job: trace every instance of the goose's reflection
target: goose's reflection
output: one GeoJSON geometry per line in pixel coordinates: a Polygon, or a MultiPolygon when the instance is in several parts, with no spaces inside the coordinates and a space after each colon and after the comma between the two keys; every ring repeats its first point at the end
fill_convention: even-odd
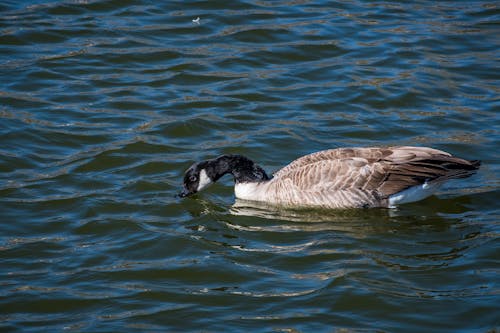
{"type": "Polygon", "coordinates": [[[460,221],[460,214],[469,210],[452,199],[453,205],[446,199],[439,199],[434,197],[420,203],[393,209],[341,209],[337,210],[325,209],[300,209],[281,207],[253,201],[236,200],[229,210],[230,214],[240,218],[229,222],[232,228],[256,231],[335,231],[341,231],[360,236],[374,233],[401,232],[405,230],[414,230],[426,226],[434,229],[443,230],[447,229],[449,225],[460,221]]]}
{"type": "Polygon", "coordinates": [[[357,220],[371,217],[386,218],[392,216],[391,210],[385,209],[341,209],[335,210],[329,209],[307,208],[293,208],[273,205],[260,202],[236,199],[235,203],[231,206],[230,211],[231,215],[256,217],[275,220],[284,220],[294,222],[338,222],[357,220]]]}
{"type": "Polygon", "coordinates": [[[356,234],[360,232],[364,234],[372,232],[380,228],[387,228],[392,214],[390,210],[384,209],[348,209],[342,210],[316,209],[301,209],[282,207],[251,201],[237,200],[229,210],[232,215],[243,218],[243,220],[233,220],[230,224],[230,228],[251,231],[272,231],[279,232],[302,231],[310,232],[327,231],[336,231],[352,233],[356,234]],[[276,221],[271,224],[270,220],[276,221]]]}

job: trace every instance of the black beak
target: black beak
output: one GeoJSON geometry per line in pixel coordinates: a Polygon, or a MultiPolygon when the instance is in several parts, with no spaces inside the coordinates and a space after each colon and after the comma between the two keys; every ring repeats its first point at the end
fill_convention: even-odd
{"type": "Polygon", "coordinates": [[[184,189],[182,189],[184,190],[177,195],[177,196],[181,198],[187,197],[188,196],[192,194],[192,192],[191,194],[188,190],[184,189]]]}

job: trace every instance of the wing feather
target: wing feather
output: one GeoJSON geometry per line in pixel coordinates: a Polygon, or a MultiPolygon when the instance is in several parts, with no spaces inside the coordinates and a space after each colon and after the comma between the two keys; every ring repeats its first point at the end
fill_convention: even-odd
{"type": "Polygon", "coordinates": [[[471,175],[479,166],[479,161],[469,161],[454,157],[445,152],[431,148],[402,146],[404,147],[372,148],[343,148],[323,151],[304,156],[294,161],[274,174],[273,187],[276,191],[284,191],[289,193],[289,200],[303,200],[304,192],[313,202],[322,201],[342,200],[341,204],[357,206],[357,203],[372,206],[385,206],[388,197],[394,194],[416,185],[431,181],[442,181],[454,178],[462,178],[471,175]]]}

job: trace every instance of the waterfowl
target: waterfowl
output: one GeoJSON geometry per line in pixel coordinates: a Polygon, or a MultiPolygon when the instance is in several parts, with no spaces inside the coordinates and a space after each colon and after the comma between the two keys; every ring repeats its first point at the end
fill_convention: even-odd
{"type": "Polygon", "coordinates": [[[321,151],[301,157],[274,173],[270,178],[263,169],[244,155],[225,155],[193,164],[185,173],[183,181],[183,189],[179,196],[185,197],[201,191],[226,174],[232,174],[235,182],[235,196],[239,199],[264,202],[276,205],[292,207],[353,208],[390,207],[423,199],[431,195],[447,180],[469,177],[479,169],[480,161],[461,159],[441,150],[425,147],[398,146],[394,147],[342,148],[321,151]]]}

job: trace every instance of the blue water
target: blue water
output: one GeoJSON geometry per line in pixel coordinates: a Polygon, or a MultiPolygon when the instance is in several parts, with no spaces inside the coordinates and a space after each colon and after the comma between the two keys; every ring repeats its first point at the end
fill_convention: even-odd
{"type": "Polygon", "coordinates": [[[64,331],[217,332],[362,332],[497,332],[500,327],[499,193],[500,107],[499,91],[500,9],[497,2],[479,1],[415,2],[313,1],[46,1],[2,1],[0,7],[0,330],[7,332],[64,331]],[[271,173],[303,154],[336,147],[394,145],[429,146],[484,163],[476,176],[452,183],[427,200],[389,210],[293,211],[270,207],[249,207],[235,201],[229,176],[194,198],[178,199],[183,173],[193,162],[227,153],[246,154],[271,173]]]}

